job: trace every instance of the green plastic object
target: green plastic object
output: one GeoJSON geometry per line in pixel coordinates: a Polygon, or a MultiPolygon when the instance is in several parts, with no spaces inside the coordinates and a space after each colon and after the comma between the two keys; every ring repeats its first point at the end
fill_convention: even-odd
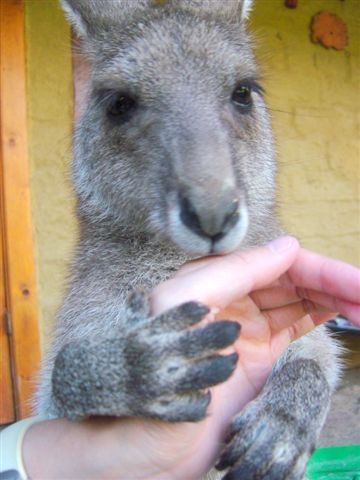
{"type": "Polygon", "coordinates": [[[307,480],[360,480],[360,445],[354,445],[350,446],[325,447],[317,449],[311,457],[307,466],[306,477],[307,480]]]}

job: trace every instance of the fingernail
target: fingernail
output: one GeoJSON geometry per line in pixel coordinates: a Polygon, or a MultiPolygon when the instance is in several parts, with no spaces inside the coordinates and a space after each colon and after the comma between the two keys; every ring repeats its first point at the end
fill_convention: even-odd
{"type": "Polygon", "coordinates": [[[284,252],[293,246],[295,241],[296,241],[295,238],[288,236],[284,236],[274,240],[267,244],[267,247],[272,251],[276,253],[282,253],[284,252]]]}

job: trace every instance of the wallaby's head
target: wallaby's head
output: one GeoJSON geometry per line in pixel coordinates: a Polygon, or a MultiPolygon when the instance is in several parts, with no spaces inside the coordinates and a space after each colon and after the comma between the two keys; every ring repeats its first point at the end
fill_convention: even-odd
{"type": "Polygon", "coordinates": [[[112,225],[166,237],[183,250],[193,254],[225,253],[238,247],[242,241],[260,237],[272,214],[274,191],[274,165],[271,134],[268,118],[258,79],[259,75],[244,24],[250,5],[250,0],[62,0],[63,7],[80,37],[92,64],[91,87],[86,109],[76,131],[74,177],[82,216],[93,222],[108,222],[112,225]]]}

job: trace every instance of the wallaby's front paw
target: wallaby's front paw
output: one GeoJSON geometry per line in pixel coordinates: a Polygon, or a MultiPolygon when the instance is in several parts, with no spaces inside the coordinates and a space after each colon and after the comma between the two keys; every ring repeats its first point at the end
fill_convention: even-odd
{"type": "Polygon", "coordinates": [[[194,302],[189,302],[168,311],[143,325],[141,329],[129,336],[125,349],[125,357],[128,363],[128,380],[126,388],[136,407],[135,414],[143,416],[148,416],[170,421],[198,421],[204,417],[210,400],[210,393],[203,390],[227,380],[234,370],[238,357],[236,353],[223,356],[216,354],[216,351],[233,344],[239,335],[240,327],[238,323],[227,321],[218,321],[199,328],[189,328],[202,320],[209,312],[208,307],[194,302]]]}
{"type": "MultiPolygon", "coordinates": [[[[217,321],[198,328],[189,328],[198,323],[209,313],[209,308],[193,301],[182,305],[154,318],[135,316],[131,331],[120,338],[113,338],[99,342],[95,341],[69,344],[61,351],[56,360],[53,375],[53,392],[59,413],[71,418],[79,418],[91,415],[140,416],[157,418],[169,421],[198,421],[204,417],[210,400],[210,394],[203,391],[228,379],[235,368],[238,357],[236,353],[228,355],[218,355],[217,351],[233,344],[239,335],[240,327],[236,322],[226,321],[217,321]]],[[[133,297],[132,302],[139,303],[138,311],[146,311],[141,304],[141,298],[133,297]]]]}
{"type": "Polygon", "coordinates": [[[326,415],[329,399],[329,388],[319,368],[314,361],[300,359],[288,363],[278,372],[259,397],[248,405],[234,420],[228,439],[228,443],[222,454],[217,466],[219,470],[230,468],[222,480],[303,480],[307,462],[316,445],[317,438],[326,415]]]}

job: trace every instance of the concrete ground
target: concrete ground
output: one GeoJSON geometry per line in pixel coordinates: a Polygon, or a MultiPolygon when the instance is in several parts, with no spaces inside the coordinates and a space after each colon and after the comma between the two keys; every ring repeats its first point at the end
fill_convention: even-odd
{"type": "Polygon", "coordinates": [[[337,391],[333,397],[332,404],[326,423],[321,435],[319,446],[349,445],[360,444],[360,335],[352,334],[340,334],[341,341],[344,343],[345,347],[349,349],[346,355],[346,359],[347,368],[344,372],[342,381],[337,391]]]}

